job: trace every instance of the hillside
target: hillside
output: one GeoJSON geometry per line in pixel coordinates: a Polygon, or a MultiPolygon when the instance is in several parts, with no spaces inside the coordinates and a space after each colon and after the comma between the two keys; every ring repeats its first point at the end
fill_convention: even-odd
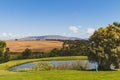
{"type": "Polygon", "coordinates": [[[7,45],[7,47],[9,47],[11,52],[21,52],[25,50],[27,48],[31,49],[33,52],[37,52],[41,51],[48,52],[54,48],[61,48],[62,46],[62,42],[56,41],[47,41],[43,40],[39,41],[33,41],[35,40],[32,41],[28,40],[30,41],[25,40],[11,41],[13,40],[9,41],[6,41],[7,45]]]}
{"type": "Polygon", "coordinates": [[[80,38],[74,37],[69,37],[57,35],[47,35],[45,36],[32,36],[19,39],[22,40],[82,40],[80,38]]]}

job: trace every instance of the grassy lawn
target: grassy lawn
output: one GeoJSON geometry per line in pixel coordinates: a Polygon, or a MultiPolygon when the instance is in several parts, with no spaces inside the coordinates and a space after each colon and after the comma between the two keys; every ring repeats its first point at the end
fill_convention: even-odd
{"type": "Polygon", "coordinates": [[[120,71],[108,71],[104,72],[100,71],[102,72],[87,71],[82,71],[66,70],[67,71],[60,70],[56,71],[54,70],[52,71],[43,71],[27,72],[6,72],[8,71],[4,72],[5,71],[1,72],[0,73],[0,80],[8,80],[6,79],[11,80],[120,80],[120,76],[119,75],[120,71]]]}
{"type": "Polygon", "coordinates": [[[48,58],[34,59],[18,60],[10,61],[6,63],[0,64],[0,80],[8,80],[6,79],[11,80],[120,80],[120,73],[119,69],[118,71],[101,71],[97,72],[93,71],[84,71],[68,70],[59,70],[43,71],[36,71],[20,72],[14,72],[6,70],[8,69],[8,68],[16,65],[25,63],[34,61],[43,60],[69,60],[78,59],[76,60],[81,59],[87,59],[87,57],[83,56],[74,56],[70,57],[60,57],[48,58]]]}

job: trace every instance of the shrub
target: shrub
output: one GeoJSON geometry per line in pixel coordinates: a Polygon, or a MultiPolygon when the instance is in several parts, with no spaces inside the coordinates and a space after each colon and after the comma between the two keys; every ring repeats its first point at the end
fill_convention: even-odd
{"type": "Polygon", "coordinates": [[[26,58],[24,59],[32,57],[32,53],[30,49],[26,48],[25,51],[22,52],[22,58],[26,58]]]}
{"type": "Polygon", "coordinates": [[[66,62],[66,64],[62,64],[56,67],[58,70],[87,70],[88,68],[88,63],[84,64],[82,62],[78,61],[76,62],[71,64],[67,64],[66,62]]]}
{"type": "Polygon", "coordinates": [[[39,71],[52,70],[54,69],[54,66],[51,64],[47,62],[39,62],[35,63],[37,65],[33,67],[32,66],[31,70],[39,71]]]}

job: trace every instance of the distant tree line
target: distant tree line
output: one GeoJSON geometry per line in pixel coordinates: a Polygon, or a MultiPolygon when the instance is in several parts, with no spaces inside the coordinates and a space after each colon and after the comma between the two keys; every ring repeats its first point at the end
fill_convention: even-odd
{"type": "Polygon", "coordinates": [[[53,49],[49,54],[50,57],[59,56],[83,56],[87,55],[87,51],[89,42],[88,40],[78,40],[72,41],[74,40],[70,41],[72,40],[64,40],[63,43],[63,45],[61,49],[56,49],[58,48],[53,49]]]}

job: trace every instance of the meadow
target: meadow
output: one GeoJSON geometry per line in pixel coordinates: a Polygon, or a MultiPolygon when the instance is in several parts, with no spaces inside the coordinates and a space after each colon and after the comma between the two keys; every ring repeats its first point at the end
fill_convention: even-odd
{"type": "Polygon", "coordinates": [[[40,40],[36,41],[38,40],[27,40],[29,41],[25,40],[20,40],[16,41],[12,40],[8,40],[7,42],[6,40],[7,47],[10,48],[11,53],[12,52],[22,52],[27,48],[31,49],[33,52],[48,52],[55,48],[59,48],[58,49],[62,48],[62,45],[63,43],[59,41],[52,41],[40,40]]]}
{"type": "Polygon", "coordinates": [[[120,80],[120,76],[119,78],[120,74],[119,75],[120,71],[105,71],[107,72],[103,71],[98,72],[92,71],[83,71],[67,70],[53,70],[51,71],[41,71],[25,72],[12,72],[4,71],[0,71],[0,80],[8,80],[6,79],[11,80],[120,80]]]}
{"type": "Polygon", "coordinates": [[[120,71],[119,70],[117,71],[97,71],[99,72],[93,71],[87,71],[71,70],[58,70],[42,71],[33,71],[21,72],[17,72],[9,71],[8,69],[13,66],[25,63],[37,61],[42,60],[74,60],[72,59],[77,60],[84,60],[88,58],[85,56],[70,56],[68,57],[56,57],[46,58],[32,59],[16,60],[11,61],[1,64],[0,65],[0,80],[7,80],[5,79],[14,80],[118,80],[120,79],[119,75],[120,71]]]}

